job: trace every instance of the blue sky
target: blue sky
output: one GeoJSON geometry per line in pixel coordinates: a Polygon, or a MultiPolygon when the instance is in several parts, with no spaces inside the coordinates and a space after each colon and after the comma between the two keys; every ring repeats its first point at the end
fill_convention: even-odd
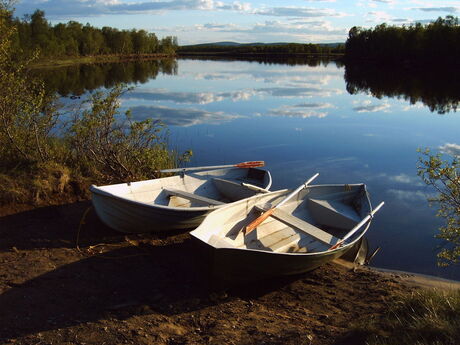
{"type": "Polygon", "coordinates": [[[73,20],[98,27],[109,26],[121,29],[144,29],[161,37],[170,35],[177,36],[180,44],[190,44],[221,41],[234,41],[243,43],[254,42],[292,42],[311,43],[342,42],[346,40],[348,30],[353,26],[371,27],[383,22],[394,25],[410,24],[416,21],[425,23],[447,15],[459,16],[460,10],[460,1],[390,0],[269,0],[261,1],[187,0],[19,0],[16,6],[16,16],[33,13],[37,8],[44,10],[47,18],[52,24],[73,20]]]}

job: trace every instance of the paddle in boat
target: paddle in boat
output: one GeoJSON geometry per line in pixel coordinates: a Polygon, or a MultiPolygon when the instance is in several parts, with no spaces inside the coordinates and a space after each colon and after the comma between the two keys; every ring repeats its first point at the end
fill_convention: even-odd
{"type": "Polygon", "coordinates": [[[187,168],[162,170],[163,173],[180,173],[174,176],[143,181],[102,186],[91,185],[92,202],[99,217],[106,225],[118,231],[128,233],[134,233],[188,229],[197,227],[208,213],[228,203],[250,197],[262,192],[267,192],[272,182],[271,176],[268,170],[258,168],[264,166],[263,160],[229,165],[187,168]]]}
{"type": "Polygon", "coordinates": [[[219,280],[237,282],[267,278],[275,276],[299,274],[313,269],[344,254],[358,243],[368,229],[374,214],[382,207],[383,203],[373,210],[364,184],[318,185],[308,185],[317,175],[292,192],[287,190],[276,191],[258,195],[225,206],[208,215],[202,223],[191,234],[206,250],[210,261],[212,275],[219,280]]]}

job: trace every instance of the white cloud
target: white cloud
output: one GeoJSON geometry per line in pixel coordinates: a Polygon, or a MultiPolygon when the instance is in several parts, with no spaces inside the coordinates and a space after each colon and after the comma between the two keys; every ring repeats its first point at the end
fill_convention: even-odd
{"type": "Polygon", "coordinates": [[[303,104],[299,104],[291,106],[286,105],[278,108],[269,110],[267,114],[274,116],[294,117],[303,118],[312,118],[310,117],[322,118],[326,117],[329,113],[322,111],[318,111],[315,109],[321,109],[333,107],[332,105],[326,103],[322,104],[309,103],[309,104],[305,103],[303,104]]]}
{"type": "Polygon", "coordinates": [[[385,180],[390,181],[386,183],[390,183],[394,184],[395,183],[405,185],[409,185],[413,187],[420,187],[424,186],[424,183],[423,183],[418,175],[410,175],[403,173],[402,173],[395,175],[390,175],[386,173],[380,173],[382,174],[377,174],[371,177],[371,179],[376,179],[380,181],[385,180]]]}
{"type": "Polygon", "coordinates": [[[460,146],[459,144],[451,143],[447,143],[439,147],[440,151],[443,153],[448,154],[455,157],[460,157],[460,146]]]}
{"type": "Polygon", "coordinates": [[[372,105],[370,101],[365,101],[361,103],[363,104],[352,109],[359,113],[372,112],[378,112],[380,111],[385,112],[390,108],[390,104],[386,103],[372,105]]]}
{"type": "Polygon", "coordinates": [[[418,102],[414,104],[404,105],[402,108],[403,111],[408,111],[413,110],[424,109],[425,107],[425,106],[422,102],[418,102]]]}
{"type": "Polygon", "coordinates": [[[292,106],[292,108],[314,108],[318,109],[331,108],[335,108],[335,106],[330,103],[300,103],[302,104],[297,104],[292,106]]]}
{"type": "Polygon", "coordinates": [[[427,199],[431,197],[434,195],[426,193],[425,193],[421,191],[414,191],[404,190],[394,189],[390,189],[386,192],[389,194],[393,197],[400,200],[405,201],[416,201],[429,200],[427,199]]]}
{"type": "Polygon", "coordinates": [[[391,180],[396,181],[394,182],[409,184],[414,182],[414,177],[408,175],[403,173],[400,174],[395,176],[391,176],[390,179],[391,180]]]}
{"type": "Polygon", "coordinates": [[[329,89],[310,87],[311,88],[278,87],[273,87],[271,88],[266,88],[256,89],[256,91],[269,94],[269,95],[277,97],[293,98],[296,97],[330,97],[341,93],[344,91],[337,89],[329,89]]]}
{"type": "Polygon", "coordinates": [[[258,22],[248,26],[238,25],[231,23],[215,23],[197,24],[191,27],[176,27],[175,30],[182,33],[193,32],[197,30],[202,31],[208,31],[231,34],[234,40],[235,34],[240,34],[243,42],[246,41],[250,42],[254,41],[254,36],[264,37],[264,35],[271,38],[265,39],[261,39],[267,42],[274,41],[298,41],[315,42],[327,39],[333,41],[344,41],[348,33],[348,29],[333,26],[330,22],[322,20],[318,21],[312,21],[304,19],[300,19],[293,22],[277,20],[268,20],[264,22],[258,22]]]}
{"type": "Polygon", "coordinates": [[[397,1],[393,0],[370,0],[372,1],[382,3],[389,4],[393,4],[397,1]]]}
{"type": "Polygon", "coordinates": [[[204,110],[192,108],[174,108],[163,106],[138,106],[136,107],[131,107],[131,110],[134,120],[142,120],[148,118],[159,119],[165,124],[170,126],[172,125],[186,127],[204,123],[209,124],[217,124],[230,121],[244,116],[233,114],[229,114],[222,112],[212,112],[204,110]]]}
{"type": "Polygon", "coordinates": [[[296,118],[310,118],[314,117],[319,118],[325,118],[328,114],[327,112],[307,111],[295,111],[291,109],[272,109],[274,110],[270,110],[267,114],[273,116],[289,117],[296,118]]]}
{"type": "Polygon", "coordinates": [[[368,12],[368,16],[369,16],[372,18],[367,20],[367,22],[384,23],[383,22],[389,23],[387,22],[393,21],[393,19],[394,17],[386,12],[382,11],[371,11],[373,12],[368,12]]]}
{"type": "Polygon", "coordinates": [[[441,12],[454,13],[458,12],[459,8],[457,7],[450,7],[447,6],[443,7],[426,7],[412,8],[415,10],[420,10],[426,12],[441,12]]]}
{"type": "Polygon", "coordinates": [[[265,8],[257,9],[253,11],[254,14],[270,16],[292,17],[299,18],[325,17],[343,17],[347,14],[339,12],[333,9],[320,9],[316,8],[298,7],[291,6],[287,7],[277,7],[265,8]]]}
{"type": "Polygon", "coordinates": [[[251,11],[251,5],[247,3],[233,2],[235,3],[225,3],[220,1],[210,0],[182,0],[148,1],[128,2],[117,0],[58,0],[36,1],[31,0],[27,1],[23,1],[16,6],[18,11],[24,13],[29,13],[35,10],[37,7],[45,11],[47,15],[60,17],[61,16],[94,16],[116,14],[136,14],[155,13],[167,11],[198,10],[206,11],[221,10],[227,10],[247,12],[251,11]]]}
{"type": "Polygon", "coordinates": [[[137,91],[132,91],[124,97],[127,99],[137,99],[153,101],[171,101],[176,103],[195,104],[206,104],[224,101],[222,100],[228,99],[235,101],[249,100],[255,93],[254,91],[250,90],[227,92],[221,92],[217,93],[209,92],[173,92],[163,89],[145,89],[137,91]]]}

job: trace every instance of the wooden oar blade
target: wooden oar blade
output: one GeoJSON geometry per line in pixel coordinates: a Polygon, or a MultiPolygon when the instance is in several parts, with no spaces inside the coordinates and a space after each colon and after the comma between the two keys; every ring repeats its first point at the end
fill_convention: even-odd
{"type": "Polygon", "coordinates": [[[247,226],[244,229],[246,235],[252,231],[272,214],[276,208],[281,206],[289,200],[295,195],[299,193],[301,189],[306,188],[318,175],[319,177],[319,173],[317,173],[307,181],[303,184],[301,185],[293,191],[275,206],[270,209],[257,218],[247,226]]]}
{"type": "Polygon", "coordinates": [[[238,168],[252,168],[261,167],[265,166],[265,162],[263,161],[247,161],[249,162],[244,162],[233,165],[238,168]]]}
{"type": "Polygon", "coordinates": [[[248,225],[247,225],[245,229],[245,233],[246,235],[248,234],[255,229],[259,225],[264,221],[274,212],[275,208],[271,208],[253,221],[248,225]]]}

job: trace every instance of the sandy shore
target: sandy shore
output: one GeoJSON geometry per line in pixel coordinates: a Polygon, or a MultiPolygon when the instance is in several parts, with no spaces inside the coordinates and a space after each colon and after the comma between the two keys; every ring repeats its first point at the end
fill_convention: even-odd
{"type": "Polygon", "coordinates": [[[65,205],[40,208],[0,217],[0,334],[0,344],[271,344],[360,344],[363,339],[356,338],[350,330],[352,323],[374,317],[385,312],[388,301],[396,294],[410,291],[417,286],[452,289],[460,287],[460,283],[408,273],[353,266],[340,260],[299,276],[286,277],[235,288],[215,290],[200,255],[187,233],[180,233],[162,237],[157,235],[125,235],[117,233],[103,225],[91,209],[84,220],[83,215],[91,205],[88,201],[65,205]]]}

